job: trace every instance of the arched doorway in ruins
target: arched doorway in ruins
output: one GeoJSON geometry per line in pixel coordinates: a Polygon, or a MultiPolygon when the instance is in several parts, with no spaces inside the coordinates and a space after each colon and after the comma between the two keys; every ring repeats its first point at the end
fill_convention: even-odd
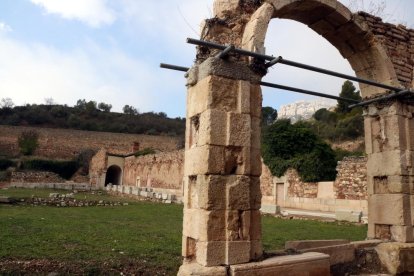
{"type": "Polygon", "coordinates": [[[111,165],[107,170],[105,180],[105,186],[109,185],[107,184],[115,185],[119,185],[121,184],[122,170],[119,166],[115,165],[111,165]]]}
{"type": "MultiPolygon", "coordinates": [[[[183,264],[178,275],[230,275],[248,275],[237,271],[268,270],[270,263],[277,272],[280,267],[280,260],[259,262],[264,253],[261,246],[260,185],[260,131],[262,95],[260,84],[262,78],[267,72],[266,61],[243,54],[226,55],[210,46],[198,47],[197,61],[188,73],[187,116],[184,182],[183,264]],[[240,265],[257,260],[256,266],[240,265]]],[[[379,34],[376,28],[388,26],[365,14],[353,14],[337,0],[215,0],[214,5],[214,18],[206,21],[200,39],[224,45],[231,45],[252,52],[265,54],[264,44],[269,22],[274,18],[290,19],[303,23],[329,41],[349,63],[359,78],[368,79],[393,87],[409,88],[413,86],[412,67],[408,66],[413,59],[396,60],[389,47],[391,43],[411,49],[403,35],[391,37],[379,34]],[[408,69],[397,70],[405,61],[408,69]]],[[[410,180],[414,174],[412,167],[413,145],[405,141],[414,141],[412,117],[414,110],[410,104],[398,99],[377,105],[371,104],[365,110],[365,136],[368,159],[369,228],[367,237],[400,242],[413,242],[413,222],[411,212],[414,200],[410,193],[410,180]]],[[[319,267],[300,266],[308,261],[307,256],[299,256],[293,262],[298,271],[309,271],[311,275],[329,275],[329,263],[324,255],[314,255],[311,261],[319,267]]],[[[368,98],[391,92],[374,86],[360,85],[362,97],[368,98]]]]}

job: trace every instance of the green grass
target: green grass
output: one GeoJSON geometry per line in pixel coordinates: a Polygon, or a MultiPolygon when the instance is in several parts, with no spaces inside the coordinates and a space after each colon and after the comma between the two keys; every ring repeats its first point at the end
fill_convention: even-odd
{"type": "MultiPolygon", "coordinates": [[[[14,206],[0,206],[0,258],[12,258],[25,259],[42,258],[65,261],[86,260],[92,260],[97,261],[133,259],[145,260],[149,265],[160,267],[172,272],[176,271],[181,263],[182,205],[168,205],[134,201],[127,206],[109,207],[66,208],[46,207],[14,206]]],[[[287,220],[279,219],[269,216],[263,216],[263,242],[265,250],[269,251],[282,249],[285,241],[301,239],[341,239],[360,240],[364,239],[367,231],[366,226],[358,226],[354,225],[301,220],[287,220]]],[[[37,196],[48,196],[54,190],[37,190],[9,189],[0,190],[0,194],[16,197],[29,197],[33,194],[37,196]]],[[[121,201],[121,199],[107,195],[92,195],[79,193],[75,196],[82,198],[86,197],[91,200],[104,200],[121,201]]]]}

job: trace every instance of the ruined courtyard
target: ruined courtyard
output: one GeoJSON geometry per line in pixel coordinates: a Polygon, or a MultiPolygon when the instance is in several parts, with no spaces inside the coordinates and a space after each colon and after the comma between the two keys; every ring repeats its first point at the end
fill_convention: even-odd
{"type": "MultiPolygon", "coordinates": [[[[186,73],[187,95],[185,149],[172,151],[174,143],[170,141],[164,152],[137,157],[135,153],[141,150],[140,142],[129,140],[131,148],[122,153],[104,144],[92,159],[89,169],[89,183],[83,183],[85,189],[104,190],[119,195],[137,196],[162,202],[183,204],[182,256],[184,260],[177,275],[235,275],[327,275],[345,273],[353,265],[363,266],[368,255],[375,255],[379,264],[391,274],[414,273],[414,189],[413,152],[414,140],[413,105],[414,31],[403,26],[387,23],[380,18],[363,12],[353,13],[337,0],[267,0],[261,1],[215,0],[213,18],[205,20],[202,27],[201,41],[189,40],[198,45],[195,63],[186,73]],[[274,177],[261,159],[261,122],[262,98],[261,81],[271,67],[283,62],[295,64],[281,58],[267,56],[264,45],[269,22],[275,18],[290,19],[304,24],[329,41],[350,64],[359,80],[363,101],[366,157],[344,159],[337,166],[337,179],[329,183],[308,183],[301,180],[296,171],[290,169],[283,178],[274,177]],[[331,214],[330,218],[368,224],[366,240],[355,242],[336,240],[287,242],[284,254],[268,255],[262,245],[262,213],[279,215],[292,209],[331,214]]],[[[41,175],[34,184],[25,180],[27,176],[14,173],[10,187],[74,188],[75,184],[53,179],[46,183],[41,175]]]]}

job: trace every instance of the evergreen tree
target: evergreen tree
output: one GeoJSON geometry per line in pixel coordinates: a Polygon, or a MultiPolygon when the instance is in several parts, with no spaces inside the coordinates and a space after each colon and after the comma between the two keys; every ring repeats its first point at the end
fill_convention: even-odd
{"type": "MultiPolygon", "coordinates": [[[[345,81],[342,87],[341,93],[338,95],[341,97],[356,100],[361,100],[360,92],[355,90],[356,89],[352,82],[347,80],[348,81],[345,81]]],[[[351,110],[347,107],[351,104],[349,102],[338,100],[338,102],[336,110],[338,113],[347,113],[351,110]]]]}

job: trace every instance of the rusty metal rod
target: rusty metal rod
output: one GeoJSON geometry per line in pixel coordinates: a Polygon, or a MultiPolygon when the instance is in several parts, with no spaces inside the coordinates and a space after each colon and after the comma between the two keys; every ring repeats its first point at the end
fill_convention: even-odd
{"type": "MultiPolygon", "coordinates": [[[[317,92],[286,86],[272,83],[264,82],[263,82],[258,83],[262,86],[280,89],[298,93],[310,95],[327,98],[331,99],[340,100],[352,103],[359,103],[359,101],[352,99],[335,96],[317,92]]],[[[160,67],[162,68],[186,72],[190,69],[186,67],[184,67],[166,64],[161,63],[160,67]]]]}
{"type": "MultiPolygon", "coordinates": [[[[284,64],[290,66],[320,73],[344,79],[355,81],[366,84],[394,91],[402,91],[405,89],[391,86],[374,81],[360,78],[317,67],[312,66],[285,59],[279,57],[278,63],[284,64]]],[[[211,42],[197,39],[187,38],[187,43],[222,50],[226,49],[226,46],[211,42]]],[[[265,55],[241,49],[235,48],[233,52],[244,55],[264,60],[271,61],[275,60],[274,56],[265,55]]]]}

